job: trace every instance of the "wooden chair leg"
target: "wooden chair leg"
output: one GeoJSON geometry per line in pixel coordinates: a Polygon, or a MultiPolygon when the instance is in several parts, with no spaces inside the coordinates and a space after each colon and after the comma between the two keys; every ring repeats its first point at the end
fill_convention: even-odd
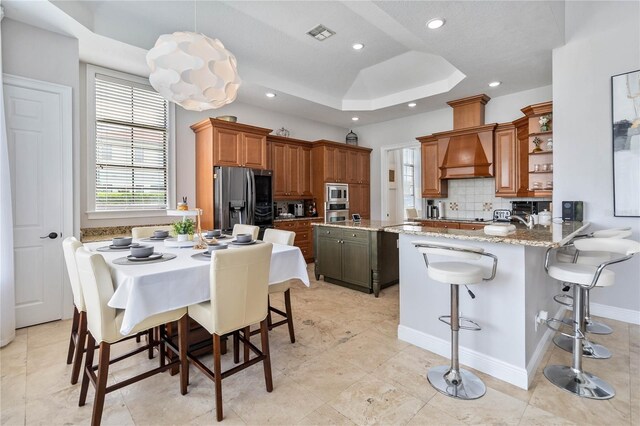
{"type": "MultiPolygon", "coordinates": [[[[149,346],[148,351],[148,357],[149,359],[153,359],[153,350],[154,334],[154,330],[150,328],[147,332],[147,338],[149,346]]],[[[137,336],[136,341],[138,342],[141,340],[137,336]]]]}
{"type": "Polygon", "coordinates": [[[237,364],[239,363],[239,331],[234,331],[233,334],[233,351],[234,363],[237,364]]]}
{"type": "Polygon", "coordinates": [[[271,308],[270,302],[270,298],[268,295],[268,308],[267,323],[270,331],[272,328],[272,318],[271,311],[270,306],[271,308]]]}
{"type": "Polygon", "coordinates": [[[81,370],[83,354],[85,350],[87,330],[87,321],[86,312],[79,312],[79,324],[77,334],[77,338],[75,346],[74,357],[71,378],[71,384],[76,384],[78,381],[80,370],[81,370]]]}
{"type": "Polygon", "coordinates": [[[79,401],[79,406],[84,406],[86,402],[86,398],[89,384],[90,381],[88,372],[92,370],[93,366],[93,361],[95,349],[95,339],[89,331],[87,334],[87,352],[85,358],[85,364],[80,394],[79,401]]]}
{"type": "MultiPolygon", "coordinates": [[[[66,363],[68,365],[72,363],[75,349],[76,345],[75,340],[76,340],[79,326],[79,313],[78,309],[74,305],[74,309],[72,322],[72,326],[66,363]]],[[[72,380],[72,384],[74,383],[72,380]]]]}
{"type": "MultiPolygon", "coordinates": [[[[249,345],[245,342],[243,346],[244,352],[244,362],[248,362],[249,361],[250,351],[249,345]]],[[[244,328],[243,332],[244,338],[247,342],[250,340],[251,333],[250,326],[244,328]]]]}
{"type": "Polygon", "coordinates": [[[141,341],[141,339],[140,334],[137,334],[135,338],[136,343],[140,343],[141,341]]]}
{"type": "Polygon", "coordinates": [[[290,338],[291,343],[295,343],[295,338],[293,321],[291,305],[290,290],[291,289],[287,289],[284,294],[285,305],[285,309],[287,317],[287,320],[290,338]]]}
{"type": "Polygon", "coordinates": [[[162,368],[166,363],[166,354],[167,356],[166,346],[164,342],[163,337],[166,333],[165,329],[165,325],[163,324],[158,327],[157,334],[159,338],[158,340],[159,344],[159,364],[162,368]]]}
{"type": "Polygon", "coordinates": [[[265,357],[263,361],[264,372],[267,392],[271,392],[273,389],[272,376],[270,358],[268,334],[269,330],[268,329],[267,321],[263,320],[260,324],[261,330],[261,334],[262,352],[265,357]]]}
{"type": "Polygon", "coordinates": [[[223,417],[222,398],[221,355],[221,339],[219,335],[215,334],[213,336],[214,366],[214,378],[215,386],[216,408],[216,413],[217,421],[222,421],[223,417]]]}
{"type": "Polygon", "coordinates": [[[188,316],[184,315],[178,322],[178,343],[179,347],[180,369],[180,389],[182,395],[186,395],[188,391],[187,389],[189,380],[189,366],[187,357],[188,335],[188,316]]]}
{"type": "Polygon", "coordinates": [[[103,410],[105,397],[110,357],[110,344],[102,341],[100,344],[97,376],[96,385],[92,418],[91,422],[92,426],[99,426],[101,422],[101,418],[103,410]]]}

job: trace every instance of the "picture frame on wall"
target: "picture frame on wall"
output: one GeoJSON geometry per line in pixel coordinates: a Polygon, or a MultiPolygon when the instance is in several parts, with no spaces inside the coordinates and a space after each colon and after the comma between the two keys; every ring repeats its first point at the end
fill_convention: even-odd
{"type": "Polygon", "coordinates": [[[627,217],[640,217],[640,70],[611,76],[612,110],[612,130],[613,154],[614,216],[627,217]]]}

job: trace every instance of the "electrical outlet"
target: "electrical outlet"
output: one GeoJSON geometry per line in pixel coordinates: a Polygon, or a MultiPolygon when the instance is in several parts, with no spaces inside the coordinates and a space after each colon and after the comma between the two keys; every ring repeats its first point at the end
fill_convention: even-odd
{"type": "Polygon", "coordinates": [[[548,313],[545,311],[541,310],[536,314],[535,319],[534,328],[537,333],[538,329],[538,324],[543,323],[541,322],[546,322],[548,318],[548,313]]]}

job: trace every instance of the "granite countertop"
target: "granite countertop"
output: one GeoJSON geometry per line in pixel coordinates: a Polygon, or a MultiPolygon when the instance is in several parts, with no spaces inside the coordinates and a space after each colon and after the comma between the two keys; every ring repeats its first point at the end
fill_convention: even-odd
{"type": "Polygon", "coordinates": [[[402,226],[395,222],[383,221],[377,221],[367,220],[363,219],[361,222],[345,221],[341,222],[321,223],[312,223],[312,225],[317,226],[326,226],[339,228],[352,229],[358,229],[374,231],[381,231],[386,229],[386,227],[395,226],[402,226]]]}
{"type": "Polygon", "coordinates": [[[569,222],[550,226],[535,225],[533,229],[528,229],[523,225],[517,223],[515,232],[506,236],[500,236],[486,235],[483,230],[468,230],[437,228],[424,227],[415,225],[405,225],[389,226],[384,228],[385,232],[390,232],[423,236],[441,237],[464,240],[470,240],[531,246],[546,247],[553,247],[565,244],[574,236],[586,229],[591,224],[587,222],[569,222]]]}
{"type": "Polygon", "coordinates": [[[284,218],[276,217],[273,222],[299,221],[306,220],[319,220],[323,221],[325,217],[300,217],[284,218]]]}

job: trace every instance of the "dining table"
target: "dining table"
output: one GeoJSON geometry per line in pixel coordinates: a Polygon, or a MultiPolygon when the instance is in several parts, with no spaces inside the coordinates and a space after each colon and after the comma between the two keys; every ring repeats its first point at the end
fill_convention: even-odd
{"type": "MultiPolygon", "coordinates": [[[[123,335],[129,334],[136,325],[149,316],[203,302],[210,299],[210,258],[203,255],[207,250],[196,250],[192,247],[184,248],[166,246],[163,241],[151,241],[144,239],[135,243],[154,246],[154,252],[166,254],[165,259],[157,261],[126,261],[130,249],[110,249],[111,241],[100,241],[83,244],[89,251],[101,253],[109,267],[114,285],[114,293],[108,302],[109,307],[125,310],[120,330],[123,335]]],[[[300,249],[295,246],[274,243],[271,258],[269,281],[270,285],[297,278],[307,286],[310,284],[305,261],[300,249]]],[[[243,246],[229,244],[229,250],[242,250],[243,246]]]]}

